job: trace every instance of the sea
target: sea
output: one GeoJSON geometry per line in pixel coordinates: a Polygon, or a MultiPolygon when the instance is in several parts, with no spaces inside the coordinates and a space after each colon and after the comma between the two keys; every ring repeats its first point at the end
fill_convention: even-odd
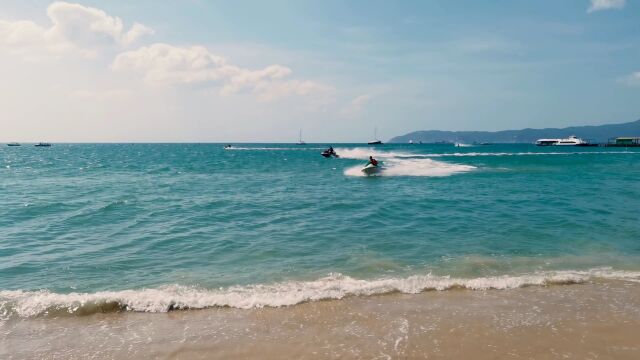
{"type": "Polygon", "coordinates": [[[161,313],[212,308],[286,308],[319,301],[376,296],[389,293],[416,294],[427,291],[461,290],[507,292],[514,288],[580,284],[601,279],[640,283],[640,149],[593,147],[538,147],[526,144],[501,144],[456,147],[448,144],[389,144],[374,146],[358,144],[236,144],[226,150],[223,144],[135,144],[54,144],[49,148],[28,145],[0,148],[0,322],[56,316],[81,316],[99,313],[161,313]],[[380,172],[368,177],[361,171],[370,155],[381,161],[380,172]],[[330,145],[334,146],[339,158],[324,158],[319,154],[330,145]]]}

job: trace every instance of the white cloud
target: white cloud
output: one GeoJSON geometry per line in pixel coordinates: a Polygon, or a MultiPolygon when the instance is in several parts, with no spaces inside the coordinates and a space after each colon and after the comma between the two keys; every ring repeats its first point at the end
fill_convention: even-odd
{"type": "Polygon", "coordinates": [[[18,47],[23,46],[28,46],[40,44],[43,40],[43,36],[46,30],[43,28],[30,21],[18,21],[12,22],[0,20],[0,42],[5,45],[18,47]]]}
{"type": "Polygon", "coordinates": [[[94,55],[96,47],[105,46],[128,46],[144,35],[153,34],[153,30],[141,24],[134,24],[129,30],[125,30],[122,19],[111,16],[102,10],[77,4],[62,2],[55,2],[47,7],[47,14],[52,24],[48,29],[28,20],[16,21],[0,21],[0,45],[14,52],[24,52],[30,50],[42,50],[58,52],[70,49],[80,50],[86,55],[94,55]]]}
{"type": "Polygon", "coordinates": [[[591,0],[591,4],[587,11],[589,13],[604,10],[615,9],[619,9],[623,8],[626,4],[626,0],[591,0]]]}
{"type": "Polygon", "coordinates": [[[8,52],[16,54],[22,54],[28,52],[29,50],[40,49],[54,50],[57,48],[51,45],[54,44],[48,44],[45,38],[46,29],[41,27],[30,21],[12,21],[14,22],[0,20],[0,49],[6,49],[8,52]]]}
{"type": "Polygon", "coordinates": [[[154,30],[144,25],[137,23],[135,23],[130,30],[123,35],[121,39],[122,44],[126,46],[131,44],[135,42],[140,38],[146,35],[152,35],[156,32],[154,30]]]}
{"type": "Polygon", "coordinates": [[[636,71],[638,72],[634,72],[627,76],[623,78],[622,77],[622,82],[630,86],[640,86],[640,71],[636,71]]]}
{"type": "Polygon", "coordinates": [[[292,72],[288,67],[277,65],[271,65],[259,70],[249,70],[230,63],[222,56],[212,53],[203,46],[180,47],[161,43],[157,43],[152,45],[119,54],[112,63],[111,69],[116,72],[128,72],[142,75],[147,82],[172,86],[185,84],[192,85],[212,84],[221,86],[220,94],[227,95],[248,91],[257,94],[259,99],[263,101],[270,101],[291,95],[307,95],[313,93],[330,91],[330,87],[311,81],[292,80],[288,79],[292,72]]]}

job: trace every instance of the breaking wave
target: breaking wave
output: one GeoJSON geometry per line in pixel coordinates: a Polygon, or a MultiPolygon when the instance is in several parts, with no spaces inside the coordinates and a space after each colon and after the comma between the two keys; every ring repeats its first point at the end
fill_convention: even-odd
{"type": "Polygon", "coordinates": [[[613,270],[609,268],[600,268],[583,271],[568,271],[542,272],[522,275],[469,278],[455,278],[447,276],[417,275],[401,278],[385,278],[370,280],[362,280],[339,274],[334,274],[312,281],[293,281],[264,285],[237,286],[221,289],[207,289],[177,285],[172,285],[151,289],[59,294],[45,290],[37,291],[0,291],[0,316],[5,319],[11,316],[28,317],[44,315],[83,315],[101,312],[132,311],[141,312],[165,312],[173,310],[199,309],[217,307],[228,307],[242,309],[289,306],[307,302],[359,296],[367,296],[394,293],[414,294],[431,290],[442,291],[452,289],[485,290],[504,290],[530,286],[541,286],[578,284],[598,279],[607,279],[640,282],[640,272],[613,270]]]}

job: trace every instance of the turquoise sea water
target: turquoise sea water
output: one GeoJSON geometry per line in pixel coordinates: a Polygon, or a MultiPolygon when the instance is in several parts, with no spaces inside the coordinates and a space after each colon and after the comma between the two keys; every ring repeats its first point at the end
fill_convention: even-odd
{"type": "Polygon", "coordinates": [[[0,148],[0,314],[35,315],[55,308],[76,309],[75,305],[115,303],[128,310],[161,311],[177,307],[292,305],[301,301],[395,291],[413,292],[459,286],[471,288],[497,288],[582,280],[595,276],[640,279],[640,149],[555,147],[536,147],[532,145],[500,145],[457,147],[450,145],[334,145],[340,159],[325,159],[319,155],[326,145],[244,144],[226,151],[221,144],[54,144],[50,149],[28,146],[0,148]],[[383,161],[384,168],[377,176],[363,177],[360,169],[370,154],[383,161]]]}

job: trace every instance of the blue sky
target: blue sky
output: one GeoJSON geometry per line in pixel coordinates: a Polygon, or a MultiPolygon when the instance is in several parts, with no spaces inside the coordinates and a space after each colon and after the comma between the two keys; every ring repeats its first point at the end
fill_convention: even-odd
{"type": "Polygon", "coordinates": [[[300,127],[307,141],[363,141],[371,138],[374,126],[383,139],[415,130],[491,130],[625,122],[640,118],[640,3],[632,0],[499,1],[190,1],[85,1],[81,2],[7,1],[0,3],[0,82],[0,141],[295,141],[300,127]]]}

